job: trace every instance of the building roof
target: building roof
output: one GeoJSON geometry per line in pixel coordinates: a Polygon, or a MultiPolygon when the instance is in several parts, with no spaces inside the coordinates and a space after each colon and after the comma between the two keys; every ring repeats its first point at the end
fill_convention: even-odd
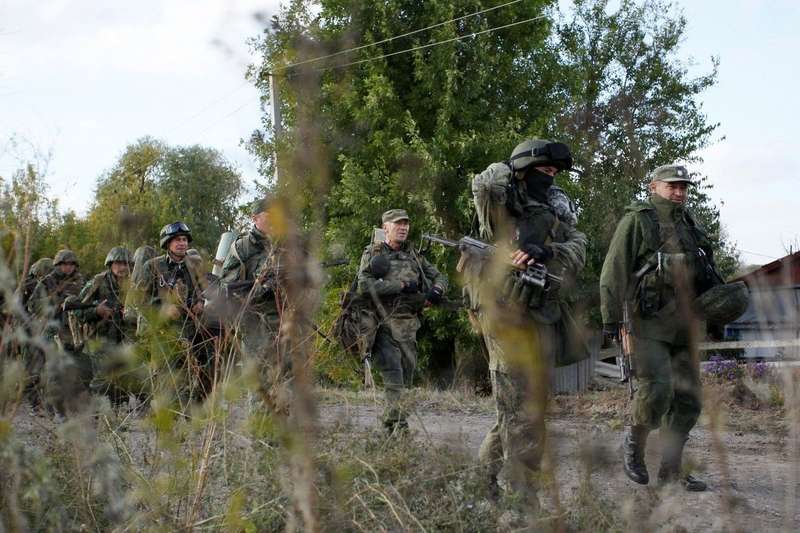
{"type": "Polygon", "coordinates": [[[800,285],[800,251],[799,251],[766,264],[751,272],[737,278],[731,281],[743,281],[750,287],[790,287],[800,285]]]}

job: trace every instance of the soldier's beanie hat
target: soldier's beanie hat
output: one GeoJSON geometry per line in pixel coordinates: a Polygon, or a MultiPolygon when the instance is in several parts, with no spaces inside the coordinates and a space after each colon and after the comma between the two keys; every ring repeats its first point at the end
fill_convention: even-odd
{"type": "Polygon", "coordinates": [[[382,223],[391,222],[397,222],[401,220],[410,220],[410,219],[405,209],[392,209],[383,213],[382,218],[382,223]]]}
{"type": "Polygon", "coordinates": [[[275,199],[269,196],[265,196],[257,199],[250,203],[250,212],[251,216],[255,216],[269,209],[274,200],[275,199]]]}
{"type": "Polygon", "coordinates": [[[651,181],[676,182],[681,182],[692,183],[692,179],[685,167],[680,165],[661,165],[651,172],[651,181]]]}

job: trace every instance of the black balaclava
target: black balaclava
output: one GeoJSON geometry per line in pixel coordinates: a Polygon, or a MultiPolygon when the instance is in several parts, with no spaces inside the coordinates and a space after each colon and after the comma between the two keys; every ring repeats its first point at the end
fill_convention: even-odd
{"type": "Polygon", "coordinates": [[[553,185],[554,177],[542,172],[537,167],[531,167],[526,170],[525,175],[526,190],[529,197],[541,203],[548,203],[548,190],[553,185]]]}

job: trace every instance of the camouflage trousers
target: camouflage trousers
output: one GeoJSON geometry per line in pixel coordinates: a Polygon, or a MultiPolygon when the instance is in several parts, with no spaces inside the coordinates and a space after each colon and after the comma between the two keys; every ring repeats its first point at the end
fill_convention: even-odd
{"type": "Polygon", "coordinates": [[[693,358],[687,345],[675,345],[665,342],[647,338],[635,337],[633,343],[634,357],[633,362],[638,385],[632,405],[633,424],[646,426],[652,429],[663,427],[678,435],[687,435],[697,422],[702,408],[702,394],[700,376],[699,361],[693,358]]]}
{"type": "Polygon", "coordinates": [[[285,353],[278,344],[278,336],[280,324],[279,316],[265,316],[254,313],[245,313],[240,328],[242,353],[246,372],[257,379],[257,388],[259,394],[266,404],[270,412],[281,414],[288,414],[292,396],[291,380],[292,378],[290,354],[285,353]]]}
{"type": "Polygon", "coordinates": [[[479,452],[479,460],[487,469],[489,475],[495,479],[505,465],[509,488],[525,501],[536,497],[539,483],[539,471],[545,445],[546,433],[545,419],[556,344],[555,327],[538,323],[527,316],[518,317],[513,322],[494,320],[484,314],[479,316],[486,345],[490,353],[492,385],[496,408],[496,421],[484,439],[479,452]]]}
{"type": "Polygon", "coordinates": [[[415,315],[405,318],[392,317],[379,326],[372,349],[373,359],[382,376],[386,395],[386,405],[382,419],[383,424],[390,430],[397,426],[406,426],[409,408],[409,398],[405,397],[405,391],[412,386],[417,357],[416,333],[420,326],[420,321],[415,315]]]}

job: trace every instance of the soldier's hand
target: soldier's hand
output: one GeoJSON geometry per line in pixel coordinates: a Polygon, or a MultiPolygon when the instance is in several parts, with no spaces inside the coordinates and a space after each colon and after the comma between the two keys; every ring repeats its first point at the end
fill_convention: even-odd
{"type": "Polygon", "coordinates": [[[428,292],[426,296],[427,302],[434,305],[438,304],[442,301],[443,295],[443,291],[441,287],[434,285],[428,292]]]}
{"type": "Polygon", "coordinates": [[[546,245],[539,245],[534,243],[530,243],[524,246],[524,252],[528,254],[528,256],[534,258],[536,262],[543,263],[547,261],[553,257],[553,252],[551,247],[546,245]]]}
{"type": "Polygon", "coordinates": [[[620,324],[603,324],[603,333],[604,337],[610,340],[615,342],[619,342],[620,338],[620,324]]]}
{"type": "Polygon", "coordinates": [[[174,304],[168,303],[161,306],[161,315],[171,320],[179,320],[181,313],[180,307],[174,304]]]}
{"type": "Polygon", "coordinates": [[[204,301],[200,300],[192,306],[191,310],[194,315],[199,315],[203,312],[204,308],[204,301]]]}
{"type": "Polygon", "coordinates": [[[95,310],[98,316],[102,319],[107,320],[113,318],[113,309],[106,304],[107,300],[103,300],[101,303],[96,306],[95,310]]]}
{"type": "Polygon", "coordinates": [[[530,256],[529,254],[522,250],[519,249],[509,255],[514,266],[521,267],[530,266],[536,263],[536,259],[530,256]]]}
{"type": "Polygon", "coordinates": [[[409,282],[404,282],[403,287],[400,291],[406,294],[414,294],[419,292],[419,287],[417,281],[407,281],[409,282]]]}

